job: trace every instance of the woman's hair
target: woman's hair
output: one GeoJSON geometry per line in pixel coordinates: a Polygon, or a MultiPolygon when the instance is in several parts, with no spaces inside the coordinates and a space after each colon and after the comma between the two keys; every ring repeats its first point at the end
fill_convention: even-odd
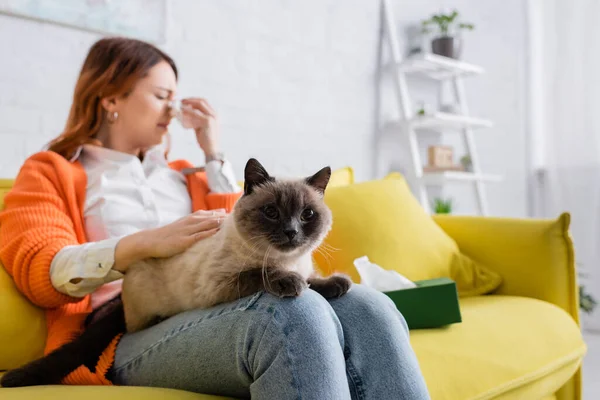
{"type": "Polygon", "coordinates": [[[101,39],[94,44],[89,51],[79,75],[74,92],[72,104],[64,131],[56,138],[49,143],[48,149],[57,153],[68,159],[74,155],[78,147],[88,143],[99,144],[96,137],[106,113],[101,104],[101,98],[125,96],[131,91],[138,80],[146,75],[151,68],[162,61],[166,61],[172,68],[176,77],[178,73],[174,61],[166,54],[151,44],[138,40],[118,37],[101,39]]]}

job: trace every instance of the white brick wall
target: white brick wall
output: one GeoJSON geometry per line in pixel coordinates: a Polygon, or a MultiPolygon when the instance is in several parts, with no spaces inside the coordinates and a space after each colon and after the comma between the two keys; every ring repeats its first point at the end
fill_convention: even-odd
{"type": "MultiPolygon", "coordinates": [[[[354,165],[359,178],[371,177],[373,116],[373,70],[375,62],[379,7],[376,1],[305,0],[301,1],[264,0],[256,1],[177,0],[170,2],[168,42],[162,47],[174,58],[180,70],[180,93],[185,96],[205,96],[220,113],[223,147],[240,177],[246,159],[253,155],[279,174],[308,174],[327,164],[336,167],[354,165]]],[[[67,116],[76,76],[89,47],[100,35],[59,26],[0,15],[0,149],[0,177],[13,177],[27,156],[41,149],[45,143],[60,132],[67,116]]],[[[172,132],[174,139],[173,158],[183,157],[201,163],[202,157],[192,135],[175,127],[172,132]]]]}
{"type": "MultiPolygon", "coordinates": [[[[375,74],[379,25],[379,0],[171,0],[168,39],[163,48],[175,59],[181,72],[180,91],[183,96],[205,96],[220,113],[223,147],[239,175],[248,157],[256,157],[277,173],[287,175],[308,174],[326,164],[336,167],[352,164],[359,180],[372,178],[373,172],[375,74]]],[[[59,26],[0,15],[0,177],[13,177],[27,156],[37,151],[62,129],[68,112],[75,80],[88,48],[100,35],[59,26]]],[[[490,186],[490,208],[493,215],[525,215],[525,140],[522,90],[525,70],[524,5],[518,0],[457,0],[452,3],[477,25],[477,31],[468,35],[464,58],[483,65],[488,73],[467,85],[473,114],[485,116],[495,121],[495,128],[477,137],[484,170],[506,174],[504,183],[490,186]]],[[[447,4],[442,0],[394,0],[401,30],[447,4]]],[[[173,129],[174,143],[172,158],[183,157],[202,164],[202,156],[191,134],[177,128],[173,129]]],[[[469,212],[472,206],[464,188],[455,194],[463,212],[469,212]]]]}

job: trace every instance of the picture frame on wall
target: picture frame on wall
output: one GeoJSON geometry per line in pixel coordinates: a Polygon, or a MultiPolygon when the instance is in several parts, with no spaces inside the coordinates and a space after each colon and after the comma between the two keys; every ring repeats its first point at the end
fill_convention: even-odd
{"type": "Polygon", "coordinates": [[[146,41],[158,45],[166,43],[166,39],[168,4],[166,0],[27,0],[0,0],[0,13],[64,26],[114,36],[126,36],[146,41]]]}

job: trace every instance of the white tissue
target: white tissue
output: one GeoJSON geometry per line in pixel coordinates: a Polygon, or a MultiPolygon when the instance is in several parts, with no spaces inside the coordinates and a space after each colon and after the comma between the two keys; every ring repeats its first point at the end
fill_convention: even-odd
{"type": "Polygon", "coordinates": [[[417,287],[416,284],[397,272],[383,269],[378,265],[370,262],[367,256],[363,256],[354,260],[354,264],[361,278],[361,283],[367,286],[375,289],[379,291],[386,292],[417,287]]]}
{"type": "Polygon", "coordinates": [[[190,110],[188,111],[199,113],[199,111],[195,110],[188,105],[183,105],[181,100],[176,99],[169,102],[169,106],[173,115],[180,123],[184,128],[188,129],[192,127],[192,124],[189,117],[188,117],[183,113],[183,109],[190,110]]]}

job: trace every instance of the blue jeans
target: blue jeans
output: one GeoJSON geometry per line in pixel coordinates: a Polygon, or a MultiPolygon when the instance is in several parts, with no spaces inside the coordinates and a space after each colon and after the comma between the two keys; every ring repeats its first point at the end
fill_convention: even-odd
{"type": "Polygon", "coordinates": [[[300,297],[283,299],[261,292],[234,302],[203,310],[194,310],[177,315],[145,330],[124,336],[117,347],[113,377],[115,384],[175,388],[202,393],[261,400],[313,399],[320,400],[336,399],[413,400],[429,399],[428,391],[409,341],[408,329],[404,319],[387,296],[360,285],[354,285],[344,297],[328,301],[312,290],[306,290],[300,297]]]}

